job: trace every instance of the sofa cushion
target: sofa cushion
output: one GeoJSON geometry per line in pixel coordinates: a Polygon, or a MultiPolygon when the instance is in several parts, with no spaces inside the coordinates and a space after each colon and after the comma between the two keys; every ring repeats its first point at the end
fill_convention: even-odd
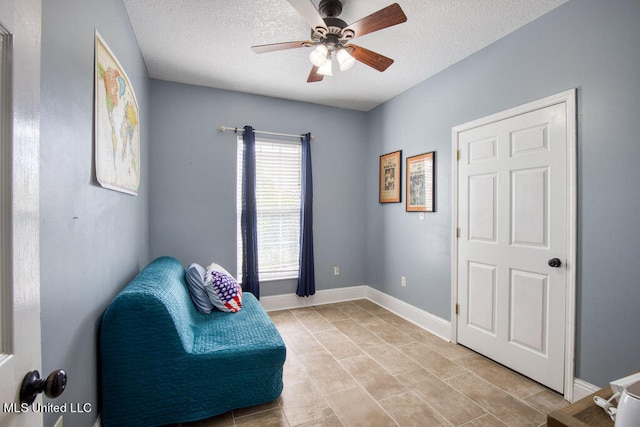
{"type": "Polygon", "coordinates": [[[196,263],[192,263],[188,268],[185,274],[186,281],[190,296],[193,303],[198,311],[205,314],[209,314],[214,308],[214,307],[205,289],[204,283],[205,279],[206,271],[203,267],[196,263]]]}
{"type": "Polygon", "coordinates": [[[204,287],[213,306],[222,311],[229,312],[237,312],[242,306],[242,291],[240,286],[236,280],[222,268],[213,262],[207,269],[205,277],[204,287]]]}

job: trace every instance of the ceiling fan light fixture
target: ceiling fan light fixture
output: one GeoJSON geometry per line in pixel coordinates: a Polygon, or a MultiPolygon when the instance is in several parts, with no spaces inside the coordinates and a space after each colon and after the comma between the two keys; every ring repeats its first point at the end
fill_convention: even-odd
{"type": "Polygon", "coordinates": [[[327,63],[329,58],[328,57],[328,48],[324,44],[320,44],[309,54],[309,58],[311,62],[314,66],[321,67],[327,63]]]}
{"type": "Polygon", "coordinates": [[[317,73],[324,76],[332,76],[332,62],[330,57],[328,57],[326,62],[321,66],[318,69],[317,73]]]}
{"type": "Polygon", "coordinates": [[[313,51],[308,56],[313,65],[307,81],[309,83],[322,81],[324,76],[332,76],[332,58],[334,52],[341,71],[346,71],[357,61],[362,63],[380,72],[384,71],[395,61],[380,54],[356,45],[349,44],[352,39],[406,22],[407,18],[399,4],[394,3],[356,21],[349,24],[337,17],[341,14],[343,0],[287,0],[305,20],[311,28],[310,39],[252,46],[252,50],[259,54],[290,49],[312,47],[313,51]],[[319,2],[318,8],[314,5],[319,2]]]}
{"type": "Polygon", "coordinates": [[[350,53],[347,48],[340,48],[336,53],[336,58],[339,64],[340,71],[345,71],[351,68],[354,64],[356,60],[350,53]]]}

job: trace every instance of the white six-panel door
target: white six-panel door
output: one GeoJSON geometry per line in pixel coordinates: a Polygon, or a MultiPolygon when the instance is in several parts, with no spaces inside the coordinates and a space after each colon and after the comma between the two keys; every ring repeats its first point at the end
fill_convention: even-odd
{"type": "Polygon", "coordinates": [[[456,267],[458,316],[457,321],[457,341],[559,392],[565,391],[567,309],[567,266],[570,251],[571,205],[567,200],[570,193],[568,132],[566,103],[558,103],[513,116],[472,127],[456,133],[459,156],[457,163],[457,212],[456,267]]]}

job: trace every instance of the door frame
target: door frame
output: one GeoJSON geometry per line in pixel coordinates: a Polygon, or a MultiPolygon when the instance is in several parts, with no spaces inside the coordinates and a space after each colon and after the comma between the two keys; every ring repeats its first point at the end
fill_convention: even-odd
{"type": "Polygon", "coordinates": [[[458,223],[459,171],[458,167],[459,149],[459,134],[465,131],[543,108],[564,103],[566,107],[567,151],[567,196],[566,201],[568,226],[566,231],[567,251],[566,264],[565,311],[565,346],[564,369],[564,398],[569,401],[573,401],[574,389],[575,347],[575,319],[577,224],[577,133],[576,98],[577,90],[575,88],[534,101],[456,126],[452,128],[452,246],[451,285],[451,343],[457,343],[458,323],[456,310],[458,298],[458,223]]]}

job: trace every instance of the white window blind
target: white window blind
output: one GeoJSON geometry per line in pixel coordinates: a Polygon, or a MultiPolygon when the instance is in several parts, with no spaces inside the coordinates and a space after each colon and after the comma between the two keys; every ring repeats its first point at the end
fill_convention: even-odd
{"type": "MultiPolygon", "coordinates": [[[[256,193],[257,215],[258,266],[260,281],[275,280],[298,277],[299,257],[301,193],[301,143],[266,139],[256,136],[256,193]]],[[[238,136],[237,153],[237,206],[238,276],[241,281],[242,265],[242,240],[241,227],[242,193],[243,149],[242,137],[238,136]]]]}

